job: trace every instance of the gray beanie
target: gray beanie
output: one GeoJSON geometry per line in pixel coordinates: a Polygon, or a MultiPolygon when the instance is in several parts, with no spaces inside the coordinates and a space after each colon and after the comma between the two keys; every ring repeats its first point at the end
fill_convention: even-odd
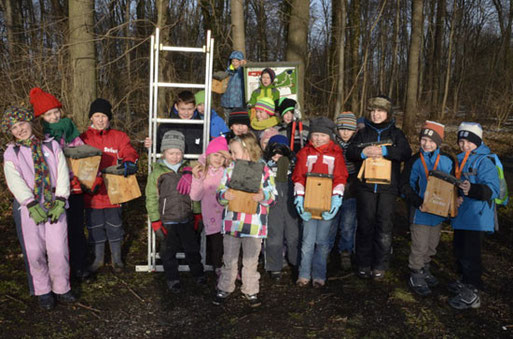
{"type": "Polygon", "coordinates": [[[181,150],[183,154],[185,151],[185,138],[183,134],[181,132],[173,130],[170,130],[165,133],[162,139],[161,146],[161,150],[162,154],[167,149],[175,148],[181,150]]]}
{"type": "Polygon", "coordinates": [[[330,119],[326,117],[317,117],[313,119],[312,119],[310,124],[309,131],[309,139],[311,135],[311,134],[316,132],[321,133],[323,133],[329,135],[332,140],[336,129],[336,126],[334,122],[330,119]]]}

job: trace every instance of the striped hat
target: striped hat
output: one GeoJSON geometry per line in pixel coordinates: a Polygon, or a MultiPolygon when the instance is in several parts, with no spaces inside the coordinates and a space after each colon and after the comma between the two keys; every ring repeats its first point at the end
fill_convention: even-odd
{"type": "Polygon", "coordinates": [[[256,109],[260,109],[264,111],[271,116],[275,116],[275,104],[273,100],[271,98],[267,97],[263,97],[257,101],[255,107],[256,109]]]}
{"type": "Polygon", "coordinates": [[[34,119],[34,115],[32,110],[19,106],[9,106],[4,112],[1,123],[1,128],[4,133],[9,133],[12,126],[19,122],[25,121],[30,123],[34,119]]]}
{"type": "Polygon", "coordinates": [[[228,123],[229,127],[230,127],[235,124],[240,124],[250,126],[250,121],[248,112],[246,108],[242,107],[235,107],[229,114],[228,123]]]}
{"type": "Polygon", "coordinates": [[[421,129],[420,138],[424,137],[428,137],[429,138],[435,142],[438,148],[440,146],[444,138],[444,125],[436,122],[427,120],[428,121],[425,121],[421,129]]]}
{"type": "Polygon", "coordinates": [[[355,116],[352,112],[348,111],[349,112],[343,112],[339,114],[336,118],[336,125],[337,129],[346,129],[356,131],[357,121],[355,116]]]}

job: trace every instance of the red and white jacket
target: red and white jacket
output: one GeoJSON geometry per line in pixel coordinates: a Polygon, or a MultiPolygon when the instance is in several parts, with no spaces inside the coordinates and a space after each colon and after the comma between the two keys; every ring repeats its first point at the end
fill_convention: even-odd
{"type": "Polygon", "coordinates": [[[330,139],[329,143],[317,148],[312,145],[310,140],[307,145],[298,152],[296,158],[296,163],[292,178],[294,184],[294,195],[305,195],[306,176],[308,173],[329,174],[333,176],[333,186],[332,195],[343,195],[344,191],[344,186],[347,180],[348,174],[341,148],[330,139]]]}
{"type": "MultiPolygon", "coordinates": [[[[130,140],[126,133],[113,129],[99,130],[89,127],[85,132],[80,135],[85,144],[98,148],[102,151],[102,155],[99,170],[99,175],[101,175],[101,171],[106,168],[113,165],[119,164],[125,161],[130,161],[135,163],[138,158],[138,154],[130,143],[130,140]]],[[[96,195],[84,194],[84,200],[86,208],[93,208],[98,209],[119,207],[119,204],[111,204],[107,193],[106,184],[102,183],[96,195]]]]}

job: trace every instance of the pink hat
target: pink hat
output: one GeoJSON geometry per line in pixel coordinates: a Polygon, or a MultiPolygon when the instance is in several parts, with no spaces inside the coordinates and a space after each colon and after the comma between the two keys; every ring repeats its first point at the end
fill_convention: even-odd
{"type": "Polygon", "coordinates": [[[215,138],[208,144],[206,151],[207,156],[213,153],[218,153],[216,152],[222,151],[229,152],[228,145],[225,137],[224,136],[220,136],[215,138]]]}
{"type": "Polygon", "coordinates": [[[260,145],[263,149],[264,147],[264,143],[268,142],[270,138],[278,134],[279,134],[277,129],[273,128],[269,128],[265,130],[264,130],[261,135],[260,138],[260,145]]]}

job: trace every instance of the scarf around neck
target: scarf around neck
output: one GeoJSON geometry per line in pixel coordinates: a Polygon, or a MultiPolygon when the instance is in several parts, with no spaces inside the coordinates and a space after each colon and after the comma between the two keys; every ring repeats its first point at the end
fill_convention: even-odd
{"type": "Polygon", "coordinates": [[[61,138],[64,138],[66,144],[71,142],[80,135],[80,133],[71,119],[67,118],[61,118],[58,122],[54,123],[48,123],[44,120],[43,123],[44,133],[49,135],[53,137],[56,141],[60,142],[61,138]]]}

